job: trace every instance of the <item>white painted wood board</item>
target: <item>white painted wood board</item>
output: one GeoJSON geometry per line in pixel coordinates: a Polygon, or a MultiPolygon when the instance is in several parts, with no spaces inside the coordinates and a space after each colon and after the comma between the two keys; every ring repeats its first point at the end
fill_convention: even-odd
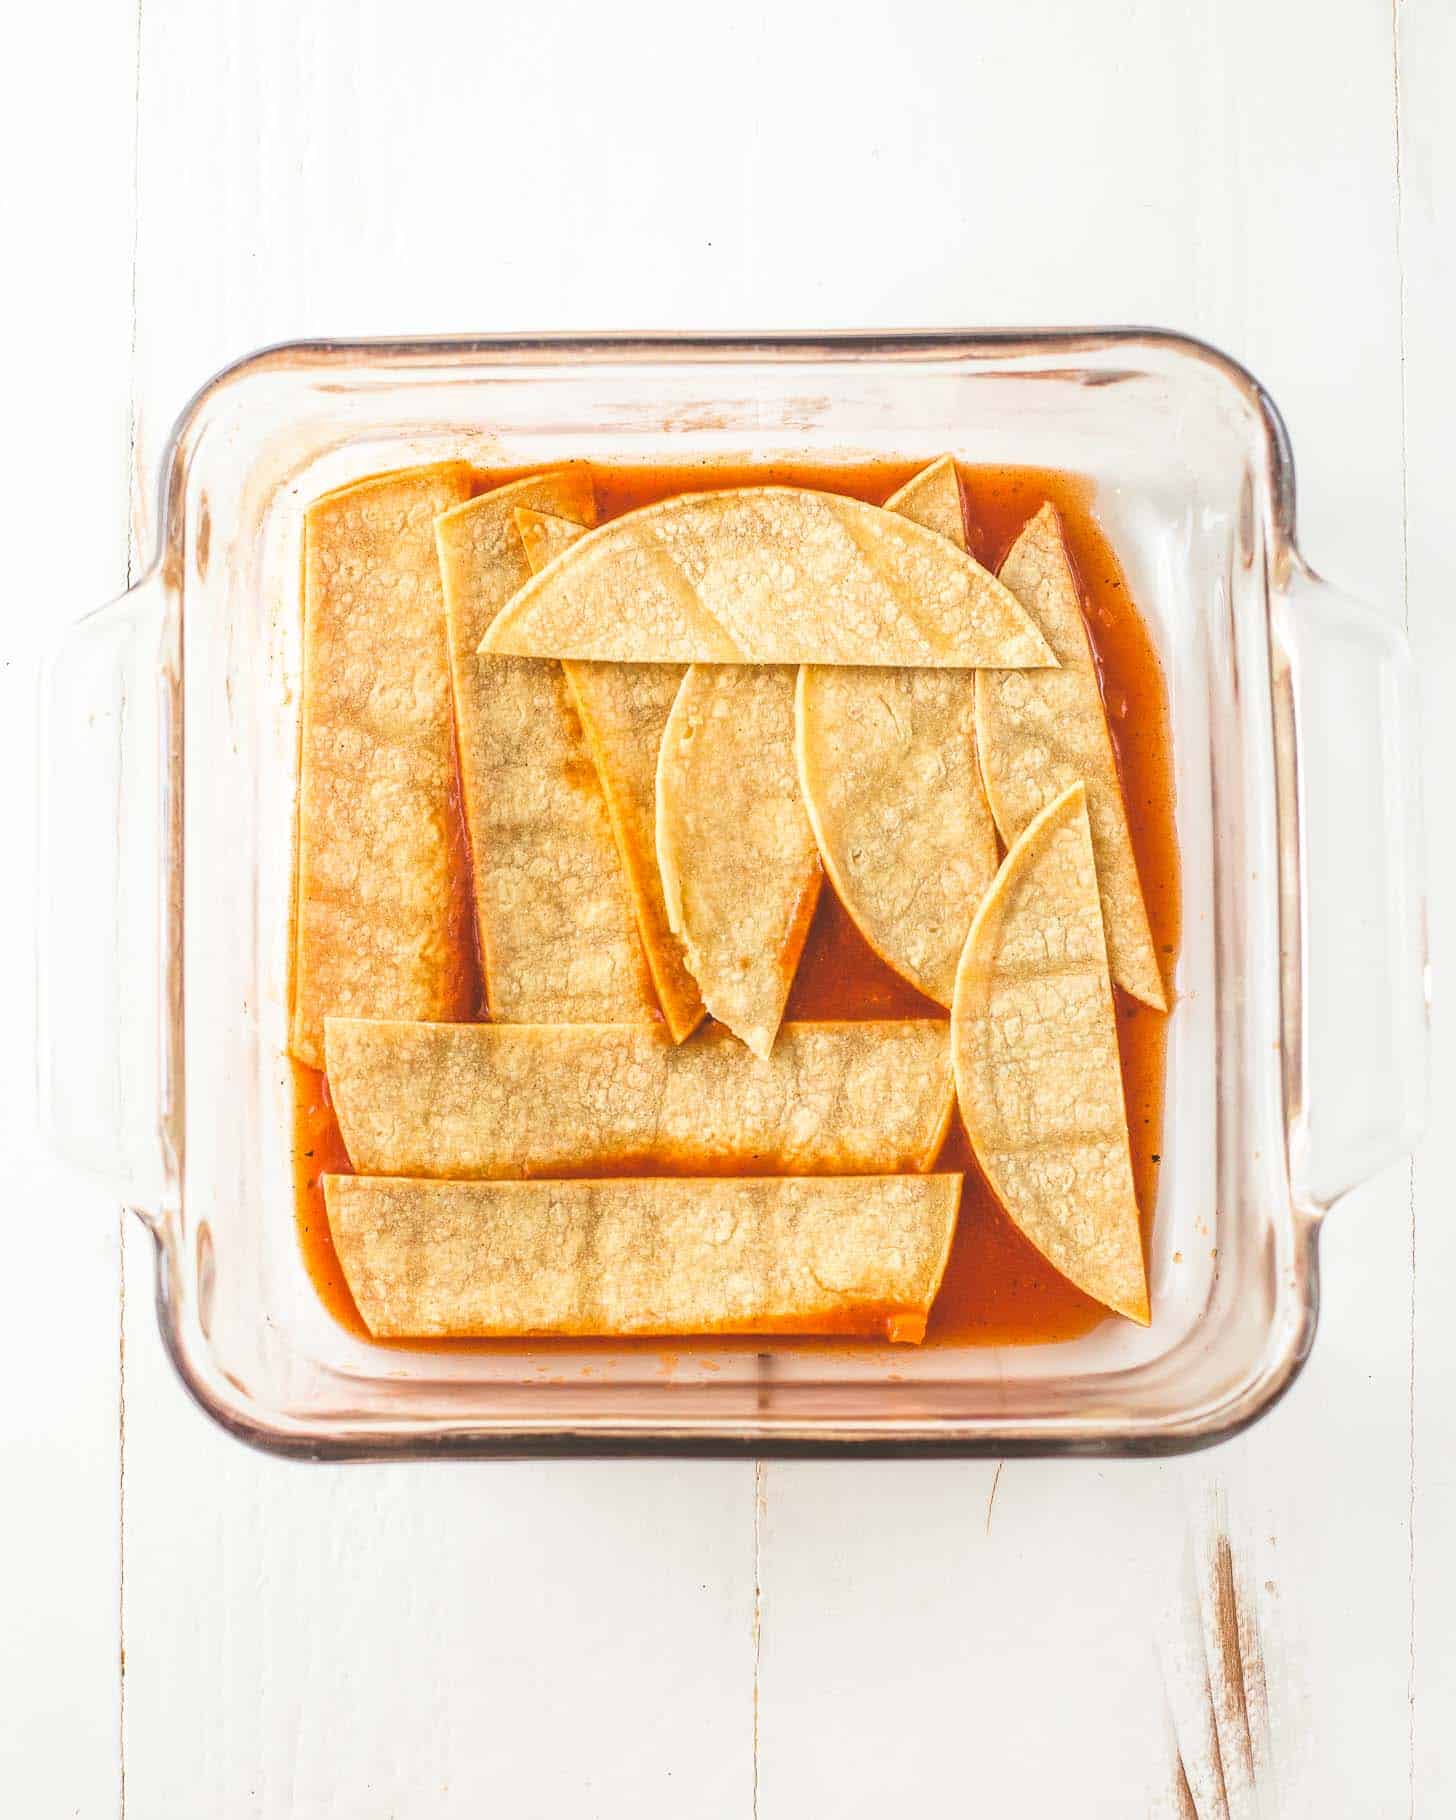
{"type": "MultiPolygon", "coordinates": [[[[1456,418],[1456,360],[1450,321],[1456,293],[1456,125],[1450,103],[1456,64],[1456,14],[1448,6],[1404,0],[1397,13],[1400,37],[1401,230],[1405,303],[1403,340],[1406,410],[1408,622],[1422,672],[1432,964],[1441,1000],[1449,1007],[1456,982],[1456,852],[1448,797],[1456,770],[1456,730],[1449,705],[1456,676],[1456,546],[1452,534],[1452,433],[1456,418]]],[[[1452,1220],[1451,1106],[1456,1102],[1456,1022],[1448,1012],[1435,1021],[1431,1086],[1432,1130],[1414,1169],[1415,1234],[1411,1371],[1411,1786],[1413,1810],[1422,1817],[1444,1815],[1456,1801],[1449,1733],[1456,1700],[1456,1355],[1450,1302],[1456,1279],[1456,1226],[1452,1220]]]]}
{"type": "Polygon", "coordinates": [[[8,1034],[0,1049],[0,1192],[4,1204],[6,1285],[0,1349],[0,1810],[36,1820],[115,1813],[119,1795],[120,1550],[119,1503],[120,1213],[107,1191],[75,1180],[50,1155],[37,1129],[33,973],[37,915],[38,666],[67,621],[125,589],[130,349],[134,18],[125,7],[98,14],[81,44],[65,11],[28,7],[7,21],[0,126],[7,266],[0,301],[7,353],[0,481],[5,507],[4,589],[0,601],[0,831],[8,873],[0,901],[0,996],[8,1034]]]}

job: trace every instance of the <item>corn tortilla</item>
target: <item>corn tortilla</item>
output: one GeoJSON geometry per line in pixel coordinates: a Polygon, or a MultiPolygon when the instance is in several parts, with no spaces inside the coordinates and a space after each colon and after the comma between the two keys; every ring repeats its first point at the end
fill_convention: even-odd
{"type": "MultiPolygon", "coordinates": [[[[796,705],[796,754],[803,796],[826,872],[850,916],[879,956],[927,997],[949,1007],[959,958],[976,909],[995,875],[1000,852],[975,753],[975,674],[966,670],[805,665],[800,672],[796,705]]],[[[887,502],[888,507],[966,546],[959,480],[949,455],[920,472],[887,502]]]]}
{"type": "Polygon", "coordinates": [[[323,1184],[333,1242],[358,1311],[376,1338],[801,1333],[866,1334],[913,1342],[921,1340],[953,1237],[962,1179],[959,1175],[697,1180],[662,1179],[452,1183],[326,1175],[323,1184]]]}
{"type": "Polygon", "coordinates": [[[670,928],[682,939],[686,961],[709,1012],[762,1058],[771,1051],[822,885],[822,868],[801,796],[793,751],[795,671],[787,666],[697,666],[687,670],[663,734],[656,783],[656,850],[670,928]]]}
{"type": "Polygon", "coordinates": [[[964,552],[969,550],[959,475],[954,456],[945,454],[914,475],[885,502],[885,510],[902,516],[942,536],[964,552]]]}
{"type": "Polygon", "coordinates": [[[802,662],[966,667],[984,665],[1030,667],[1055,661],[1041,636],[1009,591],[947,539],[896,514],[841,495],[787,487],[760,487],[676,496],[623,515],[573,545],[522,588],[491,626],[483,646],[492,652],[604,661],[798,664],[802,662]]]}
{"type": "Polygon", "coordinates": [[[446,1019],[467,1012],[468,974],[459,957],[468,909],[467,867],[455,828],[455,771],[445,619],[434,549],[433,516],[469,496],[472,470],[455,461],[379,475],[316,499],[305,514],[302,718],[291,1054],[313,1067],[323,1066],[323,1018],[328,1011],[446,1019]]]}
{"type": "Polygon", "coordinates": [[[771,1058],[749,1055],[727,1031],[710,1024],[679,1047],[661,1027],[445,1024],[329,1019],[325,1041],[331,1097],[352,1165],[359,1173],[464,1179],[565,1175],[649,1165],[682,1174],[750,1170],[756,1174],[874,1174],[930,1168],[943,1140],[951,1109],[952,1083],[947,1025],[937,1020],[789,1023],[781,1028],[771,1058]]]}
{"type": "MultiPolygon", "coordinates": [[[[620,858],[633,899],[639,935],[665,1022],[675,1040],[684,1040],[705,1016],[702,998],[685,962],[681,942],[669,927],[655,851],[656,769],[662,734],[684,672],[684,666],[566,661],[562,664],[603,791],[620,858]]],[[[538,511],[517,507],[515,517],[533,573],[586,533],[582,527],[538,511]]]]}
{"type": "Polygon", "coordinates": [[[512,513],[525,553],[530,574],[538,573],[560,554],[589,532],[590,523],[571,520],[534,507],[517,505],[512,513]]]}
{"type": "Polygon", "coordinates": [[[1011,849],[972,927],[957,976],[950,1034],[958,1097],[968,1135],[982,1170],[1012,1221],[1058,1270],[1091,1297],[1142,1325],[1149,1320],[1147,1287],[1129,1144],[1115,1017],[1085,786],[1078,781],[1037,817],[1011,849]]]}
{"type": "Polygon", "coordinates": [[[1056,654],[1060,668],[976,677],[976,718],[979,753],[987,794],[1001,836],[1009,847],[1043,808],[1079,779],[1086,787],[1112,976],[1132,996],[1158,1010],[1166,1009],[1166,996],[1139,879],[1113,747],[1076,580],[1055,509],[1048,502],[1027,524],[1001,566],[1001,578],[1023,603],[1056,654]]]}
{"type": "Polygon", "coordinates": [[[501,607],[530,574],[512,511],[521,504],[591,521],[596,516],[590,472],[580,464],[509,484],[442,515],[435,527],[449,624],[461,777],[474,871],[476,917],[489,1011],[497,1021],[653,1021],[658,1011],[602,792],[560,664],[551,660],[478,656],[479,640],[501,607]]]}

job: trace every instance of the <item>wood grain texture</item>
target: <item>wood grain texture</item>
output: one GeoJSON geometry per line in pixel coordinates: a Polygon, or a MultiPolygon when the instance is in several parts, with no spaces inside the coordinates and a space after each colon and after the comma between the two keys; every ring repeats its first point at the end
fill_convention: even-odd
{"type": "MultiPolygon", "coordinates": [[[[139,1325],[128,1380],[127,1776],[129,1814],[152,1820],[376,1820],[500,1813],[680,1816],[686,1789],[705,1814],[746,1815],[751,1777],[752,1466],[578,1463],[451,1464],[444,1468],[300,1467],[251,1454],[212,1427],[181,1394],[153,1336],[139,1325]]],[[[128,1258],[130,1299],[148,1305],[149,1259],[128,1258]]]]}
{"type": "MultiPolygon", "coordinates": [[[[1220,341],[1265,379],[1289,421],[1300,465],[1302,544],[1316,564],[1395,614],[1404,592],[1431,701],[1429,779],[1456,762],[1440,684],[1456,677],[1445,481],[1456,374],[1449,349],[1456,44],[1444,0],[1213,0],[1188,8],[896,4],[870,0],[828,35],[817,7],[784,5],[699,15],[662,1],[514,13],[431,0],[406,9],[141,0],[139,80],[127,8],[25,16],[8,137],[28,266],[48,282],[4,300],[13,343],[69,361],[65,411],[56,412],[48,359],[18,363],[9,467],[26,507],[0,684],[16,853],[29,852],[33,601],[78,609],[121,583],[124,449],[142,550],[166,427],[205,374],[254,345],[292,335],[471,329],[1156,320],[1220,341]],[[527,166],[530,182],[492,182],[489,234],[459,232],[459,183],[527,166]],[[77,500],[62,602],[44,546],[77,500]],[[807,236],[803,192],[782,181],[831,155],[807,236]],[[140,215],[129,206],[135,98],[140,215]]],[[[1329,1216],[1321,1338],[1302,1384],[1262,1425],[1212,1457],[1176,1464],[766,1466],[730,1465],[300,1468],[259,1459],[208,1428],[177,1387],[156,1338],[148,1237],[126,1236],[126,1811],[145,1820],[537,1813],[874,1816],[913,1797],[1014,1813],[1033,1784],[1037,1812],[1210,1815],[1216,1751],[1231,1812],[1273,1817],[1447,1813],[1456,1592],[1452,1477],[1449,1162],[1438,1130],[1412,1178],[1396,1168],[1329,1216]],[[1226,1587],[1257,1624],[1268,1709],[1267,1773],[1245,1674],[1208,1673],[1205,1616],[1226,1587]],[[1217,1480],[1229,1563],[1199,1550],[1217,1480]]],[[[24,1040],[6,1063],[16,1280],[35,1282],[64,1235],[74,1331],[59,1350],[47,1312],[24,1304],[5,1336],[5,1420],[28,1494],[0,1508],[7,1563],[0,1782],[34,1816],[117,1811],[116,1278],[105,1198],[63,1186],[34,1144],[24,1040]]],[[[1453,872],[1432,787],[1433,936],[1438,964],[1456,932],[1453,872]]],[[[27,1000],[27,892],[11,904],[13,1005],[27,1000]]],[[[1456,1089],[1456,1050],[1438,1033],[1437,1107],[1456,1089]]]]}
{"type": "Polygon", "coordinates": [[[5,105],[0,108],[0,153],[7,171],[5,229],[11,276],[0,299],[7,363],[0,483],[8,500],[4,603],[0,610],[0,756],[6,780],[0,827],[12,874],[0,908],[0,985],[10,1030],[0,1055],[0,1154],[4,1154],[6,1315],[0,1326],[0,1483],[0,1807],[41,1820],[114,1815],[120,1803],[120,1213],[110,1192],[73,1176],[49,1155],[37,1127],[34,1011],[36,793],[40,783],[37,670],[69,621],[120,592],[128,583],[127,494],[135,33],[133,8],[99,8],[79,33],[75,14],[33,7],[7,23],[5,105]],[[40,1290],[46,1282],[63,1287],[61,1301],[40,1290]]]}

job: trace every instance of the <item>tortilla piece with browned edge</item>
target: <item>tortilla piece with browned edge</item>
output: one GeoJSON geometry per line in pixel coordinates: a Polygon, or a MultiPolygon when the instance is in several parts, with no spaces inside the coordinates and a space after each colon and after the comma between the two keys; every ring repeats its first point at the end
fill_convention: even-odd
{"type": "Polygon", "coordinates": [[[1085,783],[1112,976],[1125,991],[1156,1010],[1166,1010],[1167,1000],[1138,873],[1116,761],[1076,578],[1055,508],[1048,502],[1026,525],[1001,566],[1001,577],[1033,617],[1057,657],[1060,668],[977,675],[976,716],[979,753],[987,794],[1001,836],[1010,847],[1033,818],[1077,780],[1085,783]]]}
{"type": "MultiPolygon", "coordinates": [[[[681,942],[669,927],[655,852],[655,781],[661,737],[684,672],[684,666],[564,661],[563,668],[602,787],[621,862],[633,897],[639,934],[664,1018],[675,1041],[683,1041],[704,1017],[704,1004],[684,960],[681,942]]],[[[516,507],[515,517],[533,573],[586,533],[581,526],[530,508],[516,507]]]]}
{"type": "Polygon", "coordinates": [[[663,735],[656,784],[656,851],[670,928],[683,940],[685,958],[709,1012],[763,1058],[770,1054],[818,899],[823,875],[814,838],[803,804],[794,757],[795,671],[790,667],[697,665],[685,675],[663,735]]]}
{"type": "Polygon", "coordinates": [[[622,515],[567,549],[519,591],[492,625],[482,648],[499,653],[605,661],[1030,667],[1056,661],[1011,592],[947,539],[897,514],[849,497],[807,489],[771,486],[675,496],[622,515]]]}
{"type": "Polygon", "coordinates": [[[674,1173],[857,1174],[929,1169],[944,1139],[953,1097],[947,1025],[938,1019],[784,1024],[770,1058],[755,1057],[724,1029],[709,1025],[680,1046],[661,1027],[434,1024],[330,1019],[325,1032],[331,1098],[352,1165],[359,1173],[465,1179],[564,1176],[592,1171],[669,1170],[674,1173]]]}
{"type": "Polygon", "coordinates": [[[910,478],[886,500],[884,510],[901,515],[951,541],[963,552],[969,550],[960,480],[955,457],[948,453],[939,457],[910,478]]]}
{"type": "Polygon", "coordinates": [[[476,648],[494,616],[531,573],[512,512],[522,504],[589,521],[596,517],[590,470],[577,464],[508,484],[441,516],[435,527],[449,623],[461,776],[474,870],[477,926],[491,1018],[511,1022],[654,1021],[659,1014],[601,789],[560,664],[552,660],[480,656],[476,648]]]}
{"type": "MultiPolygon", "coordinates": [[[[826,871],[844,907],[876,953],[928,998],[949,1007],[959,958],[972,919],[996,872],[1000,851],[975,752],[975,674],[966,670],[805,665],[800,671],[796,704],[796,752],[802,793],[826,871]]],[[[953,459],[947,455],[921,472],[889,499],[886,508],[921,522],[966,548],[959,480],[953,459]]]]}
{"type": "Polygon", "coordinates": [[[964,1124],[981,1168],[1009,1217],[1052,1265],[1085,1293],[1140,1324],[1149,1321],[1148,1294],[1127,1126],[1115,1015],[1085,787],[1079,781],[1038,816],[1011,849],[970,933],[957,977],[950,1032],[957,1088],[964,1124]]]}
{"type": "Polygon", "coordinates": [[[305,512],[303,543],[303,662],[291,1052],[300,1062],[323,1067],[323,1016],[332,1011],[414,1018],[450,1018],[468,1013],[469,974],[461,959],[468,916],[468,867],[456,826],[455,765],[445,619],[433,538],[434,515],[469,497],[473,477],[467,463],[449,462],[373,476],[315,499],[305,512]]]}
{"type": "Polygon", "coordinates": [[[912,1343],[921,1340],[953,1239],[962,1177],[948,1174],[844,1178],[615,1179],[462,1183],[325,1175],[323,1182],[331,1233],[348,1286],[370,1333],[380,1338],[818,1333],[875,1335],[912,1343]]]}

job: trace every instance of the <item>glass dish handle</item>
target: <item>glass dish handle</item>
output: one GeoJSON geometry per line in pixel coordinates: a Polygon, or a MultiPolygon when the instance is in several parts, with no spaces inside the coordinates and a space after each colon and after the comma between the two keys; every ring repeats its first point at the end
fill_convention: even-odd
{"type": "Polygon", "coordinates": [[[1300,565],[1278,604],[1276,623],[1291,682],[1302,895],[1302,930],[1298,950],[1304,1018],[1299,1088],[1291,1106],[1290,1156],[1293,1186],[1302,1205],[1320,1210],[1414,1147],[1424,1126],[1428,1087],[1428,979],[1415,671],[1402,629],[1300,565]]]}
{"type": "Polygon", "coordinates": [[[38,1085],[42,1129],[63,1158],[104,1182],[126,1203],[153,1217],[162,1214],[174,1183],[169,1052],[173,1022],[169,891],[173,805],[170,794],[178,671],[177,625],[160,571],[153,571],[127,594],[69,627],[46,661],[43,676],[37,982],[38,1085]]]}

